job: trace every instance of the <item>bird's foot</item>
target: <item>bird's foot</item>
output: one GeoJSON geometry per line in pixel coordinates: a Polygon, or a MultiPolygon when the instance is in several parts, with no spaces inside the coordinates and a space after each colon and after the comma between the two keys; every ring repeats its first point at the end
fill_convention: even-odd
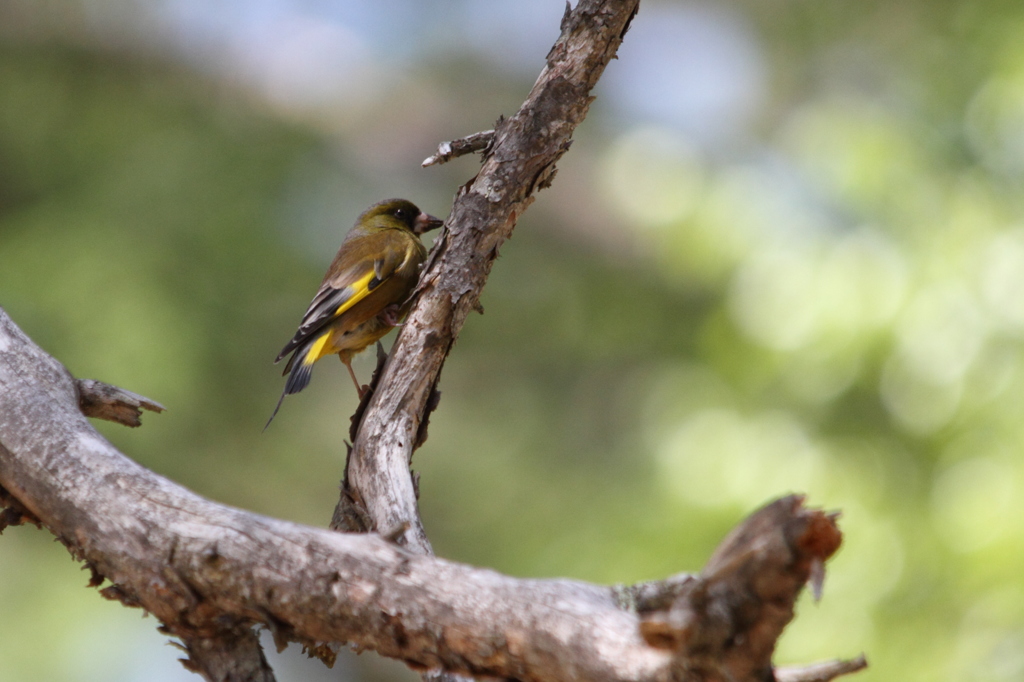
{"type": "Polygon", "coordinates": [[[378,319],[389,326],[394,327],[403,326],[402,320],[401,306],[395,304],[391,304],[383,309],[378,315],[378,319]]]}

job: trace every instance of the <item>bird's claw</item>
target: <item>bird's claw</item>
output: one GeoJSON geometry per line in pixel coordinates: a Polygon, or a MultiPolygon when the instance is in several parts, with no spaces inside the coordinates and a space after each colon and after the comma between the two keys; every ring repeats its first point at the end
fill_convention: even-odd
{"type": "Polygon", "coordinates": [[[384,308],[378,316],[380,320],[389,326],[394,327],[404,326],[401,321],[401,306],[393,304],[384,308]]]}

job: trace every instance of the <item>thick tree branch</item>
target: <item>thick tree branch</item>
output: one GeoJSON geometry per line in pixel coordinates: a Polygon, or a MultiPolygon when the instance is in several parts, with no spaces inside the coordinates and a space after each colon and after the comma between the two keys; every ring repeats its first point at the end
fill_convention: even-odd
{"type": "Polygon", "coordinates": [[[188,646],[192,662],[210,679],[270,679],[247,627],[262,622],[279,637],[307,644],[346,642],[422,667],[529,681],[586,680],[731,680],[742,682],[764,681],[775,636],[792,613],[792,605],[814,567],[834,552],[841,538],[830,515],[804,508],[798,496],[777,501],[751,517],[723,545],[701,575],[619,590],[566,580],[522,580],[408,551],[374,534],[337,533],[271,519],[210,502],[130,461],[97,433],[80,412],[75,381],[61,365],[34,345],[0,309],[0,486],[92,568],[96,581],[109,580],[104,596],[147,609],[188,646]],[[249,651],[243,674],[230,669],[231,661],[249,651]]]}

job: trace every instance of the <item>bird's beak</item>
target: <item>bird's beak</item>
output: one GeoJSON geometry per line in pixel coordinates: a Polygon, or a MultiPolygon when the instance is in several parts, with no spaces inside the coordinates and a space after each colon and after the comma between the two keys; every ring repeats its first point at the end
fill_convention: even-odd
{"type": "Polygon", "coordinates": [[[444,221],[434,217],[424,212],[421,212],[414,221],[413,228],[413,232],[418,235],[420,235],[437,228],[441,226],[444,221]]]}

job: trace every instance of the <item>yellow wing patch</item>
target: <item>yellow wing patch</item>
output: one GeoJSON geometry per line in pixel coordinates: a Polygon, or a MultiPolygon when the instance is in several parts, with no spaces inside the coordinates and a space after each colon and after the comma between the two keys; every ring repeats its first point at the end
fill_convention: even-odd
{"type": "MultiPolygon", "coordinates": [[[[347,287],[353,290],[353,294],[341,305],[335,311],[332,317],[337,318],[367,296],[371,292],[369,284],[375,276],[375,270],[370,270],[367,274],[347,287]]],[[[331,331],[327,331],[319,336],[309,348],[302,360],[302,364],[311,365],[323,357],[335,351],[334,347],[329,347],[329,341],[332,335],[331,331]]]]}
{"type": "Polygon", "coordinates": [[[369,284],[371,280],[375,277],[375,270],[371,269],[368,273],[358,280],[349,285],[353,292],[352,296],[336,309],[334,316],[336,317],[340,315],[364,298],[370,293],[369,284]]]}
{"type": "Polygon", "coordinates": [[[330,330],[320,335],[314,343],[310,347],[302,359],[302,364],[307,365],[311,365],[321,358],[324,354],[325,347],[331,335],[330,330]]]}

